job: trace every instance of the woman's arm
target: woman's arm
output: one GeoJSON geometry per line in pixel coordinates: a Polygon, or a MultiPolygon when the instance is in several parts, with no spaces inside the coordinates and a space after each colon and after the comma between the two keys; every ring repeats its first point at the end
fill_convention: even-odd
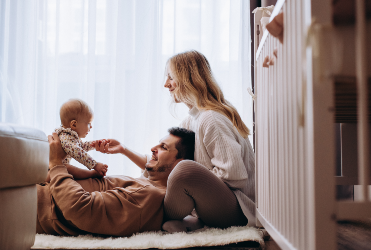
{"type": "Polygon", "coordinates": [[[94,146],[96,150],[103,153],[114,154],[120,153],[126,156],[127,157],[134,163],[142,169],[145,169],[145,165],[147,162],[147,158],[146,156],[136,152],[124,146],[118,141],[114,139],[109,139],[105,140],[99,140],[92,142],[92,146],[94,146]]]}

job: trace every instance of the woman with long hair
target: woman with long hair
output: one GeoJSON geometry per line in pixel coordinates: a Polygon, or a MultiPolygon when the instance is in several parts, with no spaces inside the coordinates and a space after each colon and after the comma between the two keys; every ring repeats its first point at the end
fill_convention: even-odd
{"type": "Polygon", "coordinates": [[[208,226],[224,228],[232,226],[248,225],[255,225],[255,156],[248,138],[250,133],[237,111],[224,97],[222,92],[214,78],[209,64],[204,55],[194,50],[174,55],[168,60],[166,68],[166,81],[164,86],[169,89],[174,102],[187,104],[189,110],[189,116],[181,123],[181,127],[194,131],[196,135],[194,161],[186,160],[180,162],[171,173],[168,180],[167,192],[164,200],[165,218],[167,222],[163,225],[163,229],[170,232],[193,230],[204,224],[208,226]]]}

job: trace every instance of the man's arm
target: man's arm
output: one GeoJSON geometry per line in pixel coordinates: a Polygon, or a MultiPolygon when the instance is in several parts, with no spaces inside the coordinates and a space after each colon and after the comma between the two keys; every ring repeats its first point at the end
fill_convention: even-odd
{"type": "Polygon", "coordinates": [[[146,155],[143,155],[132,150],[122,145],[119,141],[113,139],[110,139],[106,140],[99,140],[95,141],[92,145],[95,146],[96,151],[103,152],[101,153],[115,154],[120,153],[126,156],[127,157],[134,163],[142,169],[145,169],[145,164],[147,163],[147,159],[146,155]]]}
{"type": "Polygon", "coordinates": [[[125,148],[125,150],[123,154],[127,157],[134,163],[142,169],[145,169],[145,166],[147,162],[147,157],[144,155],[138,153],[127,148],[125,148]]]}

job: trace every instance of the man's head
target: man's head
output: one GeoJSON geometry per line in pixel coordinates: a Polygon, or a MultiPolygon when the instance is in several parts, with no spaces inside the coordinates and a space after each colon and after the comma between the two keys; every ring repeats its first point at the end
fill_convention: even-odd
{"type": "Polygon", "coordinates": [[[167,177],[175,166],[182,160],[188,159],[193,160],[194,159],[195,139],[195,133],[189,130],[183,128],[173,127],[168,130],[169,134],[160,140],[160,143],[152,148],[151,149],[152,153],[152,157],[150,161],[146,164],[146,169],[150,177],[158,175],[162,172],[161,176],[167,177]]]}

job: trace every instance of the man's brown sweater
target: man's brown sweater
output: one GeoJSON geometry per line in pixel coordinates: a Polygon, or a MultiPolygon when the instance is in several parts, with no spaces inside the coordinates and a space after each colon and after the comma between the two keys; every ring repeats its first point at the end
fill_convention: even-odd
{"type": "Polygon", "coordinates": [[[164,187],[156,187],[147,178],[132,178],[128,176],[97,178],[75,181],[72,175],[68,174],[65,165],[53,167],[50,171],[51,182],[41,185],[37,185],[38,204],[37,219],[37,233],[42,233],[58,235],[66,235],[95,234],[115,236],[129,236],[137,232],[160,230],[163,218],[163,201],[166,190],[164,187]]]}

